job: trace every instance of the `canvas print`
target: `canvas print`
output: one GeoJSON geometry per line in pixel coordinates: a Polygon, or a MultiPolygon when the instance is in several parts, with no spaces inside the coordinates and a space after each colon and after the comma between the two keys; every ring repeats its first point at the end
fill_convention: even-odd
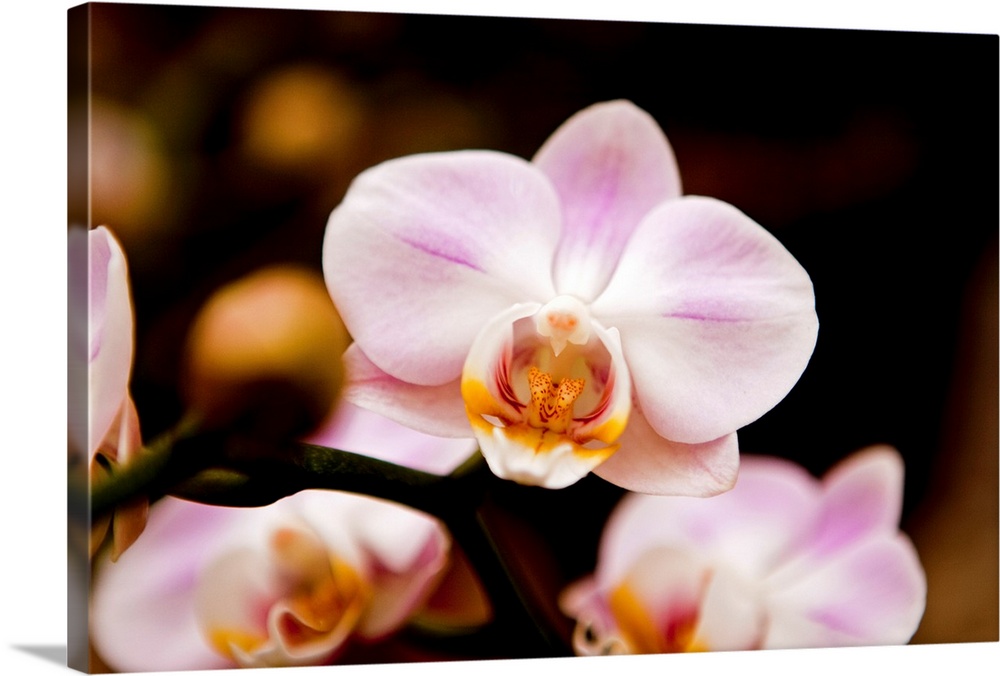
{"type": "Polygon", "coordinates": [[[69,10],[69,487],[69,663],[76,670],[105,673],[554,657],[615,660],[618,655],[997,641],[997,404],[998,36],[393,13],[90,3],[69,10]]]}

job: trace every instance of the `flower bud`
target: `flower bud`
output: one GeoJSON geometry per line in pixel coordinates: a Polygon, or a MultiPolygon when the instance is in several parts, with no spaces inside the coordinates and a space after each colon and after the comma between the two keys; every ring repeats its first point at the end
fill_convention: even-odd
{"type": "Polygon", "coordinates": [[[347,332],[328,294],[321,276],[306,268],[292,265],[277,265],[257,271],[216,291],[201,309],[190,330],[185,357],[183,391],[188,407],[206,428],[236,426],[259,435],[292,436],[309,432],[331,411],[345,374],[341,357],[349,341],[347,332]]]}

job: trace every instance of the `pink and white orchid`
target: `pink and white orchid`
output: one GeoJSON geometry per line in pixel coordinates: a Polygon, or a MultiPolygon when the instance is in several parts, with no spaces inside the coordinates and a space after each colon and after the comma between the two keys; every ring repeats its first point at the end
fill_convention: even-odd
{"type": "Polygon", "coordinates": [[[360,174],[330,218],[324,244],[324,274],[331,294],[355,342],[346,354],[350,373],[346,398],[430,434],[476,438],[491,469],[501,477],[552,488],[570,485],[591,471],[632,491],[707,496],[730,489],[738,469],[737,429],[758,418],[785,396],[804,370],[815,344],[817,325],[811,280],[776,238],[732,206],[706,197],[683,197],[673,149],[652,117],[627,101],[597,104],[574,115],[548,139],[531,162],[496,151],[463,151],[409,156],[385,162],[360,174]]]}
{"type": "Polygon", "coordinates": [[[95,574],[91,610],[91,632],[99,656],[113,668],[124,671],[172,671],[221,668],[312,665],[331,662],[352,640],[375,641],[398,629],[432,591],[448,560],[450,539],[435,519],[405,507],[360,495],[310,489],[260,508],[233,508],[209,506],[168,497],[153,505],[145,534],[113,566],[100,561],[95,574]]]}
{"type": "Polygon", "coordinates": [[[871,447],[844,460],[818,481],[792,462],[771,458],[745,456],[736,486],[726,494],[709,499],[629,494],[609,518],[600,546],[596,573],[570,586],[559,599],[565,613],[578,621],[573,644],[579,654],[646,653],[905,644],[916,630],[925,608],[926,580],[913,544],[898,528],[902,503],[903,467],[899,454],[890,447],[871,447]]]}
{"type": "MultiPolygon", "coordinates": [[[[89,261],[87,286],[79,285],[71,291],[76,294],[86,290],[87,299],[75,298],[78,304],[86,303],[87,322],[70,320],[70,368],[87,368],[88,378],[88,413],[87,417],[70,415],[69,422],[70,447],[79,450],[87,448],[90,476],[96,476],[117,464],[127,464],[140,449],[142,442],[137,411],[128,389],[133,361],[134,335],[132,300],[126,260],[121,246],[105,226],[91,230],[71,228],[69,232],[70,266],[89,261]],[[87,420],[85,431],[78,423],[87,420]]],[[[109,527],[113,533],[113,558],[119,555],[142,533],[149,504],[145,498],[137,498],[116,508],[112,518],[104,518],[94,524],[91,536],[91,550],[101,544],[109,527]]],[[[76,282],[76,276],[71,269],[70,278],[76,282]]]]}

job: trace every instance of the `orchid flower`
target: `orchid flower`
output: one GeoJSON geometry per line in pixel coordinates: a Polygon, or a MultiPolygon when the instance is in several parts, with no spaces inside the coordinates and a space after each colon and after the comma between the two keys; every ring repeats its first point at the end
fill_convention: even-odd
{"type": "Polygon", "coordinates": [[[475,437],[492,472],[503,478],[554,489],[570,485],[591,471],[624,488],[649,493],[712,495],[731,488],[739,463],[736,430],[761,416],[785,396],[804,370],[815,344],[817,325],[811,281],[805,271],[773,236],[732,206],[707,197],[682,196],[673,149],[652,117],[627,101],[594,104],[573,116],[546,141],[531,162],[496,151],[464,151],[415,155],[388,161],[359,174],[329,220],[322,253],[327,286],[355,342],[345,354],[350,373],[345,398],[434,436],[475,437]]]}
{"type": "Polygon", "coordinates": [[[580,654],[646,653],[903,644],[914,634],[925,608],[926,579],[911,541],[898,530],[903,492],[903,464],[897,451],[885,446],[868,448],[844,460],[819,481],[790,461],[760,457],[744,457],[737,485],[726,494],[709,499],[631,494],[622,500],[609,519],[601,541],[596,573],[566,588],[559,602],[566,613],[577,621],[573,647],[580,654]]]}
{"type": "MultiPolygon", "coordinates": [[[[125,671],[206,669],[239,666],[292,666],[332,662],[354,640],[374,642],[392,633],[411,618],[425,618],[425,604],[434,603],[433,620],[443,626],[463,626],[489,612],[478,589],[442,589],[459,564],[451,539],[437,520],[413,509],[371,497],[323,490],[306,490],[262,508],[234,508],[209,506],[168,497],[152,507],[145,535],[114,565],[97,565],[93,588],[92,613],[93,638],[101,655],[111,666],[125,671]],[[437,597],[447,591],[446,606],[437,597]]],[[[340,400],[321,427],[304,439],[426,471],[448,473],[470,454],[474,441],[433,438],[340,400]]]]}
{"type": "Polygon", "coordinates": [[[375,641],[398,629],[426,598],[441,575],[448,558],[449,538],[435,519],[411,509],[370,497],[330,491],[306,490],[264,507],[236,508],[209,506],[168,497],[152,506],[145,535],[114,564],[97,566],[93,587],[91,625],[93,641],[100,656],[112,668],[124,671],[168,671],[241,667],[318,665],[334,660],[352,639],[375,641]]]}
{"type": "MultiPolygon", "coordinates": [[[[86,368],[89,376],[87,430],[75,423],[83,419],[71,415],[69,427],[71,449],[88,449],[88,466],[92,478],[128,463],[141,447],[142,442],[137,412],[129,391],[130,375],[133,361],[134,335],[132,302],[126,260],[121,246],[105,226],[91,230],[71,228],[69,232],[70,266],[74,268],[88,260],[88,280],[85,286],[72,268],[70,279],[76,282],[72,294],[87,293],[87,298],[74,298],[74,305],[88,307],[87,321],[83,323],[81,315],[72,314],[70,324],[70,368],[86,368]]],[[[91,536],[91,554],[101,544],[109,528],[113,534],[113,558],[117,558],[142,533],[148,509],[148,499],[136,498],[116,508],[112,516],[101,519],[93,525],[91,536]]]]}

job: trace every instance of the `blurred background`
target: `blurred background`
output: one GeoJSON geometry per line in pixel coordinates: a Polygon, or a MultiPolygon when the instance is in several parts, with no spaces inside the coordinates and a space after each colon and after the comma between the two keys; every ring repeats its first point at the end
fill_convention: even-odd
{"type": "MultiPolygon", "coordinates": [[[[70,222],[112,227],[129,259],[138,326],[132,389],[147,439],[173,425],[181,412],[177,378],[181,347],[195,312],[214,289],[265,264],[290,261],[321,270],[320,251],[327,218],[356,173],[385,159],[417,152],[487,147],[529,158],[552,131],[574,112],[597,101],[626,97],[656,117],[675,149],[686,193],[710,195],[732,203],[774,233],[813,277],[821,329],[816,351],[801,381],[778,407],[740,432],[742,452],[790,457],[819,476],[840,458],[874,443],[898,447],[908,467],[903,526],[916,543],[929,578],[928,610],[914,643],[998,640],[998,385],[997,380],[998,36],[448,16],[108,4],[89,4],[89,22],[71,25],[82,51],[70,53],[70,69],[90,83],[70,90],[70,222]]],[[[511,485],[495,497],[539,587],[552,591],[592,570],[603,520],[622,492],[592,476],[567,490],[554,492],[511,485]]],[[[410,659],[405,647],[380,654],[373,660],[410,659]]]]}

